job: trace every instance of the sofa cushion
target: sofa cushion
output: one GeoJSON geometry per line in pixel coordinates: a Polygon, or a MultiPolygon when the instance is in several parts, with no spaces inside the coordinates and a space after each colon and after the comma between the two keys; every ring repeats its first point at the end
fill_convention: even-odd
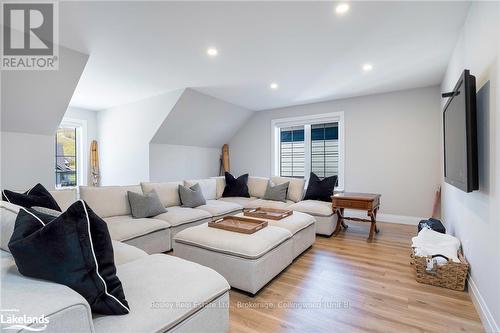
{"type": "Polygon", "coordinates": [[[244,207],[236,203],[231,202],[227,202],[219,200],[207,200],[206,205],[198,206],[197,209],[205,210],[209,213],[214,217],[222,216],[225,215],[242,210],[244,207]]]}
{"type": "Polygon", "coordinates": [[[23,193],[19,193],[14,191],[6,190],[2,190],[2,200],[6,201],[13,204],[28,208],[35,206],[43,207],[59,211],[61,211],[61,209],[56,201],[46,188],[42,184],[38,183],[30,189],[23,193]]]}
{"type": "Polygon", "coordinates": [[[103,218],[115,216],[130,215],[131,211],[127,192],[130,191],[137,193],[143,193],[141,188],[138,184],[137,186],[112,186],[96,187],[80,186],[80,198],[84,200],[92,209],[96,214],[103,218]]]}
{"type": "Polygon", "coordinates": [[[181,203],[178,190],[178,186],[184,184],[180,182],[169,182],[159,183],[143,182],[141,183],[142,189],[144,193],[148,193],[154,189],[159,196],[161,201],[165,207],[177,206],[181,206],[181,203]]]}
{"type": "MultiPolygon", "coordinates": [[[[270,220],[272,219],[267,220],[269,226],[280,227],[286,229],[293,235],[315,223],[316,219],[312,216],[308,214],[294,211],[293,214],[281,220],[270,220]]],[[[235,215],[238,216],[244,217],[243,213],[235,215]]]]}
{"type": "Polygon", "coordinates": [[[97,313],[109,315],[121,315],[129,313],[129,308],[122,287],[121,282],[116,274],[112,244],[106,223],[92,211],[82,199],[72,205],[61,215],[53,220],[51,216],[45,215],[39,217],[33,212],[21,207],[18,214],[13,234],[9,243],[9,247],[14,258],[19,272],[25,276],[42,279],[66,285],[80,294],[88,301],[93,311],[97,313]]]}
{"type": "Polygon", "coordinates": [[[264,177],[260,177],[250,176],[249,175],[247,184],[248,186],[248,190],[251,197],[263,198],[265,194],[269,182],[269,178],[264,177]]]}
{"type": "Polygon", "coordinates": [[[117,241],[113,240],[112,243],[114,254],[114,259],[115,265],[120,265],[136,260],[137,260],[145,257],[149,255],[144,251],[134,246],[129,245],[122,242],[117,241]]]}
{"type": "Polygon", "coordinates": [[[209,178],[209,179],[187,180],[184,181],[184,185],[187,187],[191,187],[196,184],[199,184],[202,191],[203,195],[206,200],[215,200],[217,197],[217,183],[216,179],[213,179],[209,178]]]}
{"type": "Polygon", "coordinates": [[[215,179],[216,181],[216,197],[217,199],[221,198],[225,187],[225,177],[223,176],[218,176],[216,177],[211,177],[211,179],[215,179]]]}
{"type": "Polygon", "coordinates": [[[161,202],[155,190],[151,190],[153,191],[143,194],[128,191],[128,197],[132,215],[135,218],[145,218],[157,215],[166,212],[165,208],[161,202]]]}
{"type": "Polygon", "coordinates": [[[53,197],[55,199],[62,211],[65,211],[70,206],[77,200],[77,192],[76,188],[71,188],[69,189],[68,189],[49,190],[49,192],[53,197]]]}
{"type": "Polygon", "coordinates": [[[331,196],[333,195],[334,189],[337,183],[337,177],[336,175],[320,179],[315,173],[311,172],[310,175],[307,189],[303,200],[319,200],[327,202],[332,202],[331,196]]]}
{"type": "Polygon", "coordinates": [[[206,205],[206,200],[203,194],[201,187],[199,183],[196,183],[190,187],[182,185],[179,185],[179,195],[181,199],[182,207],[194,208],[199,206],[206,205]]]}
{"type": "Polygon", "coordinates": [[[225,182],[226,186],[222,195],[224,197],[250,197],[247,184],[248,178],[248,174],[242,175],[236,178],[228,172],[225,172],[225,182]]]}
{"type": "Polygon", "coordinates": [[[258,199],[248,203],[245,207],[246,208],[256,208],[260,207],[267,208],[284,209],[288,209],[289,206],[295,202],[288,200],[285,202],[269,200],[262,199],[258,199]]]}
{"type": "Polygon", "coordinates": [[[34,206],[30,208],[36,212],[52,216],[53,217],[57,217],[61,215],[62,213],[63,212],[51,209],[44,207],[34,206]]]}
{"type": "Polygon", "coordinates": [[[284,184],[282,183],[290,182],[290,184],[288,190],[287,198],[295,202],[302,200],[305,185],[305,181],[304,179],[284,177],[278,177],[274,176],[276,177],[271,177],[272,182],[276,184],[284,184]]]}
{"type": "Polygon", "coordinates": [[[239,205],[243,207],[243,208],[247,208],[247,205],[254,201],[258,199],[259,198],[253,197],[248,198],[244,197],[228,197],[224,198],[224,197],[217,200],[220,201],[221,201],[234,203],[239,205]]]}
{"type": "Polygon", "coordinates": [[[188,208],[176,206],[174,207],[170,207],[167,212],[156,216],[153,218],[160,220],[168,222],[173,227],[181,225],[188,223],[212,218],[211,214],[204,210],[192,208],[188,208]]]}
{"type": "Polygon", "coordinates": [[[175,236],[173,241],[198,247],[217,252],[224,253],[244,258],[253,259],[259,258],[290,238],[292,235],[288,230],[278,227],[268,226],[252,234],[246,234],[208,227],[206,223],[180,231],[175,236]]]}
{"type": "Polygon", "coordinates": [[[126,316],[121,317],[117,320],[110,317],[94,317],[94,326],[97,333],[116,333],[133,331],[138,332],[163,332],[167,331],[228,291],[230,287],[225,279],[218,273],[207,267],[172,256],[161,254],[156,254],[119,266],[118,273],[122,281],[129,304],[133,311],[126,316]]]}
{"type": "Polygon", "coordinates": [[[139,237],[156,231],[166,229],[171,227],[171,225],[165,221],[153,218],[147,218],[135,219],[131,216],[114,216],[112,217],[104,218],[107,224],[111,238],[118,241],[125,241],[139,237]]]}
{"type": "Polygon", "coordinates": [[[268,200],[286,202],[288,188],[289,186],[289,182],[284,183],[277,185],[274,184],[270,181],[269,181],[263,198],[264,200],[268,200]]]}
{"type": "MultiPolygon", "coordinates": [[[[52,282],[22,276],[17,269],[15,263],[14,259],[11,254],[4,251],[0,251],[0,263],[1,267],[0,276],[2,297],[2,309],[16,309],[16,316],[39,317],[43,315],[51,318],[46,330],[41,332],[91,332],[93,327],[90,307],[84,298],[76,292],[64,285],[52,282]]],[[[30,332],[27,330],[4,330],[5,327],[3,323],[0,330],[7,332],[30,332]]],[[[2,316],[6,317],[9,316],[9,312],[2,312],[2,316]]],[[[30,327],[35,328],[40,327],[35,324],[30,327]]]]}
{"type": "Polygon", "coordinates": [[[298,202],[291,205],[287,208],[294,211],[298,211],[316,216],[329,216],[333,215],[333,211],[331,202],[327,202],[315,200],[304,200],[299,202],[298,202]]]}
{"type": "Polygon", "coordinates": [[[10,252],[8,245],[10,239],[13,233],[16,219],[19,211],[21,207],[4,201],[0,201],[0,248],[5,251],[10,252]]]}

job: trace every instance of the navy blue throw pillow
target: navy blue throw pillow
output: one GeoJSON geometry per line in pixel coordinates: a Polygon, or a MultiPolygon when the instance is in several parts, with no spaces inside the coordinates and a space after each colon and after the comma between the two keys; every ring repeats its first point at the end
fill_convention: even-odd
{"type": "Polygon", "coordinates": [[[330,202],[331,200],[331,196],[333,195],[334,189],[337,184],[337,176],[326,177],[321,180],[315,173],[311,172],[310,175],[308,187],[305,196],[303,200],[316,200],[330,202]]]}
{"type": "Polygon", "coordinates": [[[106,223],[91,210],[83,200],[79,200],[69,207],[66,212],[55,218],[29,209],[21,208],[16,220],[13,234],[9,242],[9,247],[20,273],[25,276],[42,279],[66,285],[80,294],[87,300],[93,312],[106,315],[121,315],[129,313],[129,307],[125,297],[121,282],[117,276],[111,239],[106,223]]]}
{"type": "Polygon", "coordinates": [[[2,190],[2,200],[9,202],[13,204],[27,208],[30,208],[35,206],[48,208],[54,210],[61,211],[61,209],[53,197],[44,186],[39,183],[24,193],[19,193],[8,190],[2,190]]]}
{"type": "Polygon", "coordinates": [[[248,174],[242,175],[236,179],[229,173],[225,171],[225,179],[226,185],[223,192],[222,197],[245,197],[249,198],[250,197],[247,184],[248,178],[248,174]]]}

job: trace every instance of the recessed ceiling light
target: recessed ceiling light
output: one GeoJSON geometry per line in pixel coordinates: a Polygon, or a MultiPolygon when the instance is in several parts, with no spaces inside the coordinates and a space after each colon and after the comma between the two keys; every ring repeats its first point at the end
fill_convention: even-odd
{"type": "Polygon", "coordinates": [[[342,15],[348,12],[350,8],[349,4],[345,3],[340,3],[342,4],[337,5],[335,10],[337,14],[342,15]]]}
{"type": "Polygon", "coordinates": [[[207,49],[207,54],[212,57],[214,57],[218,55],[218,50],[215,48],[212,47],[207,49]]]}
{"type": "Polygon", "coordinates": [[[362,67],[363,71],[371,71],[373,69],[373,65],[369,63],[364,63],[362,67]]]}
{"type": "Polygon", "coordinates": [[[280,86],[276,83],[274,82],[270,84],[270,88],[274,90],[277,90],[279,87],[280,86]]]}

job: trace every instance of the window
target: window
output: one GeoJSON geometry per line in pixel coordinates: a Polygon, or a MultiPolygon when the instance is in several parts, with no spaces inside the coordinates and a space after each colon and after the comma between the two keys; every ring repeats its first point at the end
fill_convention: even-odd
{"type": "Polygon", "coordinates": [[[288,128],[281,128],[280,137],[280,175],[288,177],[304,177],[304,150],[305,146],[304,141],[304,127],[290,127],[288,128]]]}
{"type": "Polygon", "coordinates": [[[307,178],[311,171],[321,178],[338,175],[338,188],[342,190],[344,185],[343,178],[343,112],[328,114],[272,120],[272,129],[274,138],[273,149],[273,159],[272,174],[287,177],[307,178]]]}
{"type": "Polygon", "coordinates": [[[56,134],[55,143],[55,168],[56,188],[71,187],[75,187],[80,185],[87,184],[88,162],[88,158],[84,152],[87,151],[87,121],[82,119],[64,118],[56,134]]]}
{"type": "Polygon", "coordinates": [[[57,130],[56,139],[56,162],[55,166],[56,182],[56,188],[67,187],[73,187],[77,186],[77,177],[78,171],[77,162],[77,128],[73,127],[62,127],[57,130]]]}
{"type": "Polygon", "coordinates": [[[315,124],[311,125],[311,171],[321,178],[336,175],[338,176],[339,162],[339,153],[338,130],[338,123],[327,123],[325,124],[315,124]]]}

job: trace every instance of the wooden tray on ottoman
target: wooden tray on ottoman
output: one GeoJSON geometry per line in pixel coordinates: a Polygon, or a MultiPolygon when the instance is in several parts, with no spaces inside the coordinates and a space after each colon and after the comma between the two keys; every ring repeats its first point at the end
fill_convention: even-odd
{"type": "Polygon", "coordinates": [[[285,210],[281,209],[267,208],[260,207],[258,208],[244,210],[244,215],[247,216],[257,218],[267,219],[274,220],[280,220],[285,218],[293,214],[293,210],[285,210]]]}
{"type": "Polygon", "coordinates": [[[214,221],[208,222],[208,226],[213,228],[217,228],[229,231],[247,234],[252,234],[268,226],[268,222],[267,221],[252,219],[243,217],[231,216],[224,216],[224,217],[214,221]]]}

